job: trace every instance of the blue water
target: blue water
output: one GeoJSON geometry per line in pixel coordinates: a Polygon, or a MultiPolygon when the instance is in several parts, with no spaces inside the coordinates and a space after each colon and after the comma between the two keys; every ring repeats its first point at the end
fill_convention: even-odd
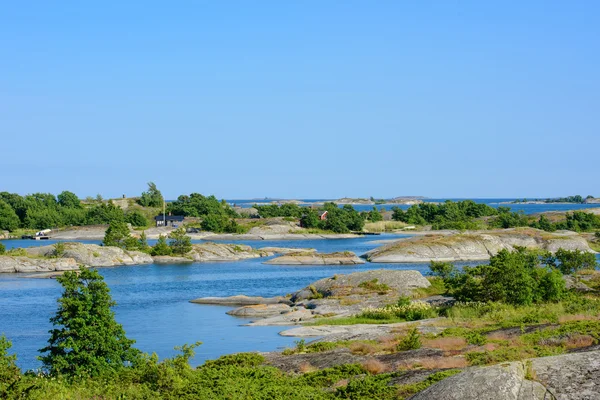
{"type": "MultiPolygon", "coordinates": [[[[118,304],[115,308],[116,318],[124,327],[129,337],[137,340],[136,346],[146,352],[155,352],[162,358],[176,354],[172,347],[188,343],[203,341],[192,364],[196,365],[224,354],[243,351],[269,351],[293,345],[294,338],[288,338],[277,335],[287,327],[243,327],[249,320],[232,317],[225,314],[230,307],[190,304],[189,300],[200,297],[242,294],[267,296],[284,295],[298,290],[316,280],[336,274],[383,268],[396,269],[416,269],[426,273],[427,264],[366,264],[358,266],[273,266],[261,264],[267,259],[253,259],[245,261],[186,265],[154,265],[108,268],[99,269],[111,289],[112,296],[118,304]]],[[[56,310],[56,301],[62,290],[54,279],[26,279],[14,274],[1,274],[0,279],[0,334],[4,333],[13,343],[13,350],[18,356],[18,364],[23,370],[40,367],[36,357],[48,339],[49,319],[56,310]]],[[[374,241],[396,237],[391,235],[334,240],[312,240],[292,242],[260,241],[260,246],[310,247],[325,251],[351,250],[360,254],[378,246],[374,241]]]]}
{"type": "MultiPolygon", "coordinates": [[[[542,204],[503,204],[501,203],[511,202],[517,199],[498,198],[496,199],[471,199],[477,203],[487,204],[496,208],[500,206],[509,207],[513,212],[522,211],[526,214],[532,214],[551,211],[566,211],[600,207],[600,204],[558,204],[554,203],[542,204]]],[[[257,203],[266,203],[273,200],[226,200],[231,204],[235,204],[241,207],[251,207],[257,203]]],[[[391,210],[391,208],[396,206],[404,210],[408,209],[410,205],[395,205],[386,204],[382,205],[376,205],[377,209],[391,210]]],[[[373,205],[352,205],[357,211],[372,211],[373,205]]],[[[432,199],[423,199],[424,202],[443,202],[447,200],[459,201],[464,199],[454,198],[432,199]]],[[[306,203],[319,203],[331,200],[313,199],[300,200],[306,203]]]]}

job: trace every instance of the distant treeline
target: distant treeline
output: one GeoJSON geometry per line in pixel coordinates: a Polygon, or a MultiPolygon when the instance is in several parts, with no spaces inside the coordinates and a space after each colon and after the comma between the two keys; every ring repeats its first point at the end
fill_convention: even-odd
{"type": "Polygon", "coordinates": [[[471,200],[455,202],[450,201],[440,204],[425,203],[411,206],[406,212],[397,207],[393,207],[392,219],[415,225],[431,225],[433,230],[446,229],[458,229],[462,230],[471,229],[500,228],[531,227],[547,231],[568,230],[579,232],[592,231],[600,228],[600,216],[582,211],[567,212],[564,221],[551,222],[545,215],[541,215],[538,219],[528,216],[521,212],[512,212],[509,207],[502,207],[494,208],[484,204],[478,204],[471,200]],[[476,219],[481,217],[489,217],[485,221],[476,219]]]}
{"type": "Polygon", "coordinates": [[[588,199],[592,199],[595,197],[590,195],[584,198],[578,194],[574,196],[570,196],[557,198],[549,198],[541,200],[542,199],[518,199],[512,202],[515,203],[526,203],[532,201],[542,201],[546,203],[568,203],[583,204],[588,199]]]}
{"type": "Polygon", "coordinates": [[[441,204],[429,203],[423,203],[412,206],[405,211],[397,207],[393,207],[392,219],[414,225],[426,225],[431,224],[433,230],[444,229],[478,229],[482,226],[474,219],[482,217],[498,215],[499,210],[485,204],[477,203],[471,200],[467,200],[455,202],[449,200],[441,204]]]}

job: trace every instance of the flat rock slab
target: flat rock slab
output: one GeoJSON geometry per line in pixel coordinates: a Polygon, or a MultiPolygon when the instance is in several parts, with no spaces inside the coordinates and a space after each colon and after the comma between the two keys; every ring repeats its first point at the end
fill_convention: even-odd
{"type": "Polygon", "coordinates": [[[506,400],[546,400],[550,399],[565,400],[595,400],[600,399],[600,352],[596,351],[586,352],[531,359],[524,362],[514,362],[479,368],[470,368],[459,374],[448,378],[426,389],[412,398],[414,400],[476,400],[483,399],[506,400]]]}
{"type": "Polygon", "coordinates": [[[264,264],[277,265],[351,265],[364,264],[366,261],[358,257],[353,252],[331,253],[327,254],[317,253],[293,252],[264,262],[264,264]]]}
{"type": "Polygon", "coordinates": [[[305,321],[312,320],[314,316],[311,311],[303,308],[301,308],[284,314],[256,321],[254,321],[246,326],[276,326],[280,325],[282,326],[299,324],[305,321]]]}
{"type": "Polygon", "coordinates": [[[243,317],[270,317],[291,312],[293,309],[286,304],[280,304],[263,304],[243,306],[227,312],[226,314],[234,316],[243,317]]]}
{"type": "MultiPolygon", "coordinates": [[[[433,333],[432,328],[444,318],[434,318],[425,320],[388,324],[371,324],[337,325],[304,326],[287,330],[280,332],[280,336],[301,337],[323,337],[316,342],[331,342],[353,340],[374,340],[391,335],[398,331],[412,327],[416,327],[421,332],[433,333]]],[[[443,328],[436,329],[440,331],[444,329],[443,328]]]]}
{"type": "MultiPolygon", "coordinates": [[[[132,265],[149,264],[153,262],[152,257],[145,253],[137,251],[127,251],[117,247],[107,246],[101,246],[93,244],[86,244],[75,242],[64,242],[65,249],[62,258],[73,258],[77,263],[92,267],[109,267],[127,265],[132,265]]],[[[30,254],[36,256],[49,256],[53,254],[55,249],[52,244],[47,246],[31,247],[24,249],[30,254]]]]}
{"type": "Polygon", "coordinates": [[[191,303],[233,306],[276,304],[280,303],[287,304],[289,303],[289,299],[281,296],[269,298],[259,297],[254,297],[242,295],[234,295],[236,296],[224,297],[208,297],[198,298],[190,301],[191,303]]]}

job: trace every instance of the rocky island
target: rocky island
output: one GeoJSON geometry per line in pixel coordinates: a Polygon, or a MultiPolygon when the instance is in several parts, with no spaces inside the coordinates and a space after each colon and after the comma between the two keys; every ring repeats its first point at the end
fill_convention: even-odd
{"type": "Polygon", "coordinates": [[[402,263],[440,261],[475,261],[486,260],[502,249],[512,250],[517,247],[541,249],[554,252],[560,248],[571,250],[579,250],[587,252],[593,252],[586,240],[576,233],[567,231],[552,233],[530,228],[516,228],[512,229],[484,231],[472,231],[463,233],[445,234],[447,235],[433,233],[422,236],[400,240],[384,245],[361,256],[370,262],[379,263],[402,263]]]}

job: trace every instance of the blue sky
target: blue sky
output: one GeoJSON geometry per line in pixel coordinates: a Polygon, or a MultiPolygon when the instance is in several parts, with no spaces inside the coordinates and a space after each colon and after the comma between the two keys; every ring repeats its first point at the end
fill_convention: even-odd
{"type": "Polygon", "coordinates": [[[0,190],[22,193],[71,190],[83,197],[100,193],[106,197],[138,194],[153,180],[169,199],[190,191],[216,195],[221,198],[253,198],[258,197],[335,198],[344,196],[517,197],[551,196],[575,194],[600,196],[597,180],[600,137],[600,3],[593,1],[195,1],[165,2],[147,1],[36,1],[2,2],[0,15],[0,190]]]}

